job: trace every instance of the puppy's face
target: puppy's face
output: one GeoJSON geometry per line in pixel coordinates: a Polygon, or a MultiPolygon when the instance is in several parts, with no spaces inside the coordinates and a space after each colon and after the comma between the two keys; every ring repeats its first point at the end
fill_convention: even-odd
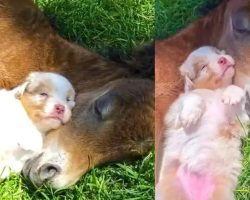
{"type": "Polygon", "coordinates": [[[220,51],[214,47],[210,47],[206,46],[207,47],[202,47],[192,52],[185,61],[180,68],[181,74],[185,76],[186,79],[185,90],[202,88],[209,89],[215,89],[229,85],[232,83],[233,77],[235,72],[234,65],[235,63],[233,58],[229,55],[225,54],[225,51],[220,51]]]}
{"type": "Polygon", "coordinates": [[[71,117],[71,110],[75,104],[75,92],[71,84],[67,79],[60,75],[52,73],[36,72],[32,72],[28,77],[24,83],[20,86],[16,88],[16,96],[19,97],[23,105],[29,116],[35,124],[41,131],[46,132],[52,129],[55,129],[69,121],[71,117]]]}

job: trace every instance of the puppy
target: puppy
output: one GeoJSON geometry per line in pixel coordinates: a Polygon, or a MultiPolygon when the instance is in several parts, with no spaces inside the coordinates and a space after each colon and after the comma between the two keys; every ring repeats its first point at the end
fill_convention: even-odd
{"type": "Polygon", "coordinates": [[[185,92],[174,102],[165,118],[166,129],[165,134],[166,139],[163,160],[159,177],[159,181],[156,187],[156,200],[230,200],[234,199],[233,192],[237,183],[237,178],[241,171],[241,157],[240,148],[241,144],[240,137],[245,134],[242,124],[249,119],[244,110],[245,100],[245,92],[240,88],[232,84],[232,80],[235,72],[233,58],[224,52],[212,47],[205,46],[198,49],[191,53],[180,68],[181,73],[185,78],[185,92]]]}
{"type": "Polygon", "coordinates": [[[33,153],[38,152],[42,149],[43,143],[43,138],[44,134],[53,129],[56,129],[70,120],[71,116],[71,110],[75,104],[75,92],[71,84],[67,79],[60,75],[52,73],[40,72],[32,72],[27,78],[25,82],[12,90],[9,91],[5,90],[0,90],[0,108],[1,112],[0,117],[1,124],[0,143],[0,178],[3,179],[9,176],[11,171],[18,173],[20,172],[25,161],[31,157],[33,153]]]}

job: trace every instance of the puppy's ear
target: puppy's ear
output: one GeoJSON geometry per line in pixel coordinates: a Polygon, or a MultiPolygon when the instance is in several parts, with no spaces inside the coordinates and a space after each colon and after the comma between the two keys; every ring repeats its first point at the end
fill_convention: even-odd
{"type": "Polygon", "coordinates": [[[14,89],[15,96],[17,99],[21,99],[20,98],[24,93],[30,83],[27,79],[25,82],[15,88],[14,89]]]}
{"type": "Polygon", "coordinates": [[[18,86],[14,89],[15,93],[15,97],[18,99],[22,96],[30,83],[33,83],[39,73],[40,72],[31,72],[27,77],[25,81],[26,82],[24,82],[20,85],[18,86]]]}
{"type": "Polygon", "coordinates": [[[226,51],[224,50],[220,50],[220,54],[222,55],[226,54],[226,51]]]}
{"type": "Polygon", "coordinates": [[[184,91],[187,92],[193,89],[193,83],[189,77],[187,76],[185,76],[185,80],[184,91]]]}
{"type": "Polygon", "coordinates": [[[179,69],[182,76],[187,76],[191,78],[194,78],[195,77],[195,73],[193,65],[190,60],[191,59],[187,59],[180,67],[180,69],[179,69]]]}

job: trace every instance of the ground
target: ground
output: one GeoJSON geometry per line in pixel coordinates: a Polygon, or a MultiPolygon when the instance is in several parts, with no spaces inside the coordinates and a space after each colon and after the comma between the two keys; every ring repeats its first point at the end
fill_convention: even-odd
{"type": "MultiPolygon", "coordinates": [[[[172,35],[184,28],[188,24],[196,19],[200,17],[208,11],[214,6],[215,6],[218,0],[190,0],[186,1],[182,0],[157,0],[156,7],[156,38],[164,38],[172,35]]],[[[250,138],[248,137],[243,139],[242,148],[242,152],[244,157],[243,162],[243,170],[241,175],[239,179],[239,183],[237,188],[235,192],[237,200],[250,200],[250,138]]]]}
{"type": "MultiPolygon", "coordinates": [[[[109,56],[110,52],[116,51],[120,53],[129,54],[135,47],[153,39],[154,35],[154,1],[152,0],[58,0],[34,0],[49,18],[52,24],[62,36],[68,39],[92,50],[100,53],[105,56],[109,56]]],[[[68,200],[125,200],[151,200],[154,196],[154,157],[152,151],[149,154],[139,160],[123,163],[108,165],[94,169],[87,174],[74,186],[68,189],[56,191],[49,187],[43,187],[36,189],[29,183],[19,176],[13,175],[7,180],[0,183],[0,200],[28,200],[32,199],[39,200],[59,200],[63,199],[68,200]]]]}

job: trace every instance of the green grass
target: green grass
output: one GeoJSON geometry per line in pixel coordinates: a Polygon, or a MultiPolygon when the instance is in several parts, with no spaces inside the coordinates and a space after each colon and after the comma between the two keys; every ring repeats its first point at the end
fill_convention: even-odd
{"type": "MultiPolygon", "coordinates": [[[[190,23],[201,16],[199,11],[207,2],[211,6],[217,3],[217,0],[187,0],[189,1],[183,0],[157,0],[156,5],[156,37],[160,39],[161,38],[165,38],[171,36],[185,27],[190,23]]],[[[243,170],[239,179],[239,183],[237,188],[235,192],[237,200],[249,200],[250,198],[250,142],[250,138],[244,138],[242,148],[242,153],[244,157],[243,160],[243,170]]]]}
{"type": "Polygon", "coordinates": [[[218,2],[218,0],[156,0],[156,25],[155,23],[156,29],[156,38],[164,38],[172,35],[179,31],[188,25],[188,24],[203,15],[200,13],[205,11],[204,7],[207,5],[212,6],[218,2]]]}
{"type": "Polygon", "coordinates": [[[134,47],[140,45],[153,39],[154,35],[154,0],[34,0],[51,20],[61,35],[66,38],[88,47],[105,55],[108,54],[110,49],[116,49],[125,53],[130,53],[134,47]]]}
{"type": "MultiPolygon", "coordinates": [[[[72,41],[101,53],[107,57],[110,49],[115,49],[120,52],[129,54],[133,48],[153,39],[154,35],[154,0],[34,0],[49,18],[51,22],[62,36],[72,41]]],[[[41,200],[45,199],[50,200],[109,200],[149,200],[153,199],[154,193],[154,157],[152,152],[145,157],[129,163],[123,163],[108,165],[92,170],[88,173],[75,185],[67,189],[60,191],[56,191],[49,187],[44,186],[38,189],[34,188],[31,184],[24,180],[19,176],[13,175],[7,180],[0,183],[0,200],[13,200],[28,199],[41,200]]]]}
{"type": "Polygon", "coordinates": [[[96,168],[92,170],[81,179],[79,183],[68,189],[57,191],[49,187],[44,186],[38,189],[34,188],[30,183],[17,176],[11,176],[9,180],[0,183],[0,196],[1,200],[20,199],[30,200],[31,199],[38,200],[42,199],[51,200],[59,200],[63,199],[68,200],[118,200],[148,200],[153,199],[154,191],[154,157],[152,152],[144,158],[131,163],[125,163],[115,164],[103,167],[96,168]]]}
{"type": "Polygon", "coordinates": [[[243,140],[243,143],[242,152],[244,156],[243,165],[243,170],[239,179],[239,183],[235,193],[237,198],[235,199],[240,200],[249,200],[250,198],[250,161],[250,138],[248,137],[243,140]]]}

